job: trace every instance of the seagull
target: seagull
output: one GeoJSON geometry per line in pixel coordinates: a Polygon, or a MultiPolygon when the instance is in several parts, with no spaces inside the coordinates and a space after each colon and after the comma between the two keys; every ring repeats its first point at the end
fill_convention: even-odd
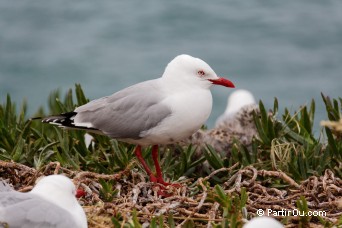
{"type": "Polygon", "coordinates": [[[220,127],[220,125],[224,125],[224,123],[229,121],[230,119],[234,118],[237,113],[238,112],[243,108],[248,105],[256,105],[256,103],[255,99],[253,95],[250,91],[243,89],[239,89],[237,90],[236,90],[228,97],[227,102],[227,106],[225,111],[222,115],[217,118],[215,125],[215,127],[220,127]]]}
{"type": "Polygon", "coordinates": [[[212,95],[209,89],[214,85],[219,85],[234,88],[234,84],[227,79],[217,76],[213,69],[205,62],[198,58],[183,54],[176,57],[168,64],[162,76],[159,78],[142,82],[126,88],[111,95],[94,100],[84,105],[78,107],[73,111],[43,118],[41,122],[58,125],[61,128],[86,130],[95,133],[103,134],[115,139],[137,145],[134,152],[136,156],[149,176],[151,182],[167,186],[171,184],[164,181],[161,169],[158,160],[158,146],[174,143],[188,137],[198,130],[206,121],[211,112],[212,106],[212,95]],[[156,175],[150,170],[141,153],[142,147],[152,146],[152,156],[155,167],[156,175]]]}
{"type": "Polygon", "coordinates": [[[70,179],[62,175],[50,175],[39,180],[35,187],[29,192],[25,193],[14,191],[5,181],[0,181],[0,227],[23,228],[47,227],[61,228],[68,227],[83,228],[87,228],[87,221],[85,213],[80,205],[79,205],[75,196],[76,193],[74,184],[70,179]]]}

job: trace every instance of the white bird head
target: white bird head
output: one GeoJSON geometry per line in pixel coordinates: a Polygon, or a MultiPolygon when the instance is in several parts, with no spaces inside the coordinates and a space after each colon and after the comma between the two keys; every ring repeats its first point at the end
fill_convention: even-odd
{"type": "Polygon", "coordinates": [[[228,116],[233,115],[237,112],[242,108],[248,105],[255,104],[256,104],[255,99],[252,93],[247,90],[241,89],[234,91],[228,98],[227,103],[227,107],[225,111],[225,115],[228,116]]]}
{"type": "Polygon", "coordinates": [[[67,177],[62,175],[50,175],[39,179],[37,183],[31,192],[34,193],[40,194],[44,194],[46,193],[51,195],[51,192],[55,192],[70,197],[75,197],[76,190],[74,185],[72,181],[67,177]]]}
{"type": "Polygon", "coordinates": [[[186,83],[193,85],[199,85],[205,88],[210,88],[214,84],[235,88],[234,84],[230,81],[224,78],[218,77],[211,67],[205,62],[199,58],[195,58],[189,55],[183,54],[174,58],[167,66],[163,75],[163,78],[173,81],[175,80],[179,82],[179,80],[183,81],[186,83]]]}

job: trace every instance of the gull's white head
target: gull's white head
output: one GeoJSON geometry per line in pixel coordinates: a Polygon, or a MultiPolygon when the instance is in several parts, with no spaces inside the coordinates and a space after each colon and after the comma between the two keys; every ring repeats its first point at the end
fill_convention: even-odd
{"type": "Polygon", "coordinates": [[[80,227],[87,227],[87,222],[85,214],[82,208],[79,204],[75,196],[76,192],[75,187],[73,183],[68,177],[61,175],[50,175],[38,180],[38,182],[35,186],[30,193],[35,194],[56,205],[68,211],[73,215],[80,225],[80,227]]]}
{"type": "Polygon", "coordinates": [[[218,77],[214,71],[207,63],[202,60],[198,58],[192,57],[193,56],[183,54],[176,57],[168,64],[162,77],[170,80],[183,81],[192,85],[199,85],[205,88],[210,88],[214,84],[235,88],[234,84],[230,81],[224,78],[218,77]]]}
{"type": "Polygon", "coordinates": [[[76,192],[76,191],[75,187],[73,183],[68,177],[61,175],[51,175],[42,178],[38,180],[37,184],[35,186],[32,190],[31,193],[41,194],[45,194],[46,192],[51,195],[51,192],[62,194],[68,197],[74,197],[76,192]]]}

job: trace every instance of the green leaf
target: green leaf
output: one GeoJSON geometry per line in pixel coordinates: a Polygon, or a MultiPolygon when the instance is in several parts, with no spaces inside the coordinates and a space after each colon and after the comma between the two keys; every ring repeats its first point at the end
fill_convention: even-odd
{"type": "Polygon", "coordinates": [[[171,212],[168,216],[168,224],[170,228],[175,228],[175,222],[173,216],[173,215],[171,212]]]}
{"type": "Polygon", "coordinates": [[[84,105],[85,104],[89,102],[89,101],[85,96],[80,84],[75,84],[75,89],[77,100],[78,106],[84,105]]]}
{"type": "Polygon", "coordinates": [[[139,221],[138,217],[138,213],[137,213],[136,209],[133,209],[132,216],[133,216],[132,220],[135,228],[142,228],[142,226],[139,221]]]}
{"type": "Polygon", "coordinates": [[[192,228],[196,227],[194,221],[190,219],[188,220],[183,224],[182,228],[192,228]]]}
{"type": "Polygon", "coordinates": [[[111,220],[115,228],[118,228],[122,227],[120,223],[117,218],[113,217],[112,216],[111,220]]]}
{"type": "Polygon", "coordinates": [[[150,228],[157,228],[157,226],[156,217],[152,217],[150,224],[150,228]]]}
{"type": "Polygon", "coordinates": [[[208,162],[214,169],[218,169],[224,167],[222,158],[220,157],[219,153],[217,153],[211,145],[207,145],[206,148],[204,155],[208,162]]]}

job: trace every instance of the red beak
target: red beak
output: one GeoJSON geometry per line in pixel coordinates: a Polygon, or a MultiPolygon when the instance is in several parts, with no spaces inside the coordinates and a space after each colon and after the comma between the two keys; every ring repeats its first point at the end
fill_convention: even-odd
{"type": "Polygon", "coordinates": [[[214,84],[219,85],[225,86],[226,87],[235,88],[235,86],[232,82],[227,79],[223,78],[220,78],[216,79],[207,79],[210,81],[214,84]]]}

